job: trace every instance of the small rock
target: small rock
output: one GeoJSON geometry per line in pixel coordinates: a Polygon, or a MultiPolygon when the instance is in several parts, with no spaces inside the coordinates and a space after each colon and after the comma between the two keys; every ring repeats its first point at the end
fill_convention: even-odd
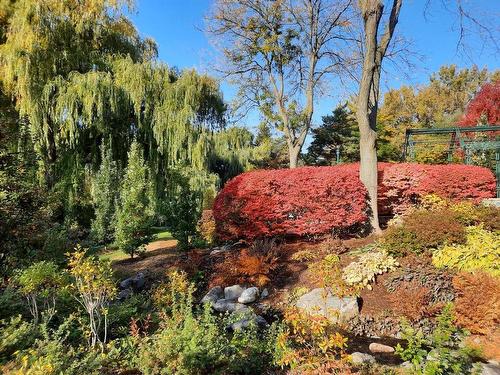
{"type": "Polygon", "coordinates": [[[209,292],[203,297],[200,303],[204,304],[205,303],[214,303],[223,298],[224,294],[223,290],[221,286],[218,286],[211,288],[209,292]]]}
{"type": "Polygon", "coordinates": [[[224,290],[224,298],[228,300],[235,300],[239,298],[245,289],[239,285],[232,285],[234,286],[226,287],[224,290]]]}
{"type": "Polygon", "coordinates": [[[268,325],[267,321],[261,316],[257,315],[249,318],[245,318],[229,325],[228,329],[229,329],[233,331],[243,329],[248,327],[253,323],[258,327],[263,327],[268,325]]]}
{"type": "Polygon", "coordinates": [[[262,299],[263,299],[269,296],[269,292],[267,288],[264,288],[264,289],[261,294],[260,297],[262,299]]]}
{"type": "Polygon", "coordinates": [[[378,343],[371,343],[369,346],[369,350],[373,353],[392,353],[396,350],[393,347],[386,345],[378,343]]]}
{"type": "Polygon", "coordinates": [[[239,303],[233,301],[235,300],[231,299],[220,299],[213,305],[213,309],[219,312],[231,312],[245,310],[250,310],[246,305],[239,303]]]}
{"type": "Polygon", "coordinates": [[[144,289],[143,288],[145,284],[145,276],[142,272],[140,273],[139,273],[135,276],[132,278],[132,282],[134,290],[138,291],[142,289],[144,289]]]}
{"type": "Polygon", "coordinates": [[[133,291],[129,288],[128,289],[124,289],[119,292],[117,298],[118,301],[122,301],[128,298],[132,295],[133,291]]]}
{"type": "Polygon", "coordinates": [[[126,289],[131,287],[133,280],[132,282],[132,278],[128,278],[121,281],[119,285],[120,289],[126,289]]]}
{"type": "Polygon", "coordinates": [[[406,361],[402,363],[401,363],[400,367],[406,369],[411,369],[413,367],[411,362],[410,361],[406,361]]]}
{"type": "Polygon", "coordinates": [[[355,297],[347,297],[341,298],[334,296],[327,292],[322,288],[317,288],[300,297],[295,305],[312,315],[321,315],[326,317],[334,323],[343,322],[347,321],[359,314],[359,308],[357,300],[355,297]]]}
{"type": "Polygon", "coordinates": [[[238,302],[241,303],[245,304],[254,302],[258,299],[259,295],[259,289],[256,287],[251,287],[246,289],[245,289],[238,298],[238,302]]]}
{"type": "Polygon", "coordinates": [[[365,363],[375,363],[375,359],[372,355],[365,353],[357,352],[355,352],[351,354],[351,362],[356,365],[359,365],[365,363]]]}

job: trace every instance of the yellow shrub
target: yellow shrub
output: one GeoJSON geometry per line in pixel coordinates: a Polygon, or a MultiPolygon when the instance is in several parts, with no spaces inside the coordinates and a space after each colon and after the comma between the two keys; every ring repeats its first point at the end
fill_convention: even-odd
{"type": "Polygon", "coordinates": [[[500,276],[500,234],[487,231],[481,226],[474,226],[466,229],[467,233],[467,239],[465,244],[461,245],[446,245],[434,253],[433,258],[433,263],[437,268],[445,267],[454,268],[463,271],[467,271],[482,270],[494,276],[500,276]]]}

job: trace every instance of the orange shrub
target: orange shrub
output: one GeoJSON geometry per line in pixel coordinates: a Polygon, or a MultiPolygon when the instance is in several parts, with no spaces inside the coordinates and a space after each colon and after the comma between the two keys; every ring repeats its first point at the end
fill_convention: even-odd
{"type": "Polygon", "coordinates": [[[422,318],[428,311],[427,309],[430,302],[430,290],[427,288],[414,281],[402,283],[394,293],[390,297],[394,312],[407,318],[412,321],[416,321],[422,318]]]}
{"type": "Polygon", "coordinates": [[[455,308],[456,323],[460,326],[469,330],[473,333],[486,334],[500,324],[500,279],[489,275],[485,273],[460,273],[454,277],[453,284],[456,291],[455,308]]]}

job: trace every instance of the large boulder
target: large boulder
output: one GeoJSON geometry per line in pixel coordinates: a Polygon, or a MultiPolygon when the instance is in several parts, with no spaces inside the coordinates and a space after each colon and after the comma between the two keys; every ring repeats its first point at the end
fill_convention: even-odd
{"type": "Polygon", "coordinates": [[[300,297],[295,305],[301,309],[312,315],[320,315],[326,317],[333,323],[345,322],[358,315],[359,315],[359,305],[356,297],[348,297],[340,298],[329,293],[323,288],[317,288],[300,297]]]}

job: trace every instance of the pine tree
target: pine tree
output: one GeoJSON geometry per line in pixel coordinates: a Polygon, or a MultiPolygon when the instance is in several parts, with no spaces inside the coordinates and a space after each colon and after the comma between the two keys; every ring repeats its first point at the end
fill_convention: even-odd
{"type": "Polygon", "coordinates": [[[101,163],[99,169],[92,179],[92,190],[91,190],[95,216],[91,226],[91,233],[93,238],[100,242],[107,242],[111,240],[113,236],[113,230],[112,223],[115,212],[115,203],[118,197],[118,187],[119,179],[117,165],[113,159],[111,147],[101,144],[101,163]]]}
{"type": "Polygon", "coordinates": [[[148,232],[154,213],[151,211],[153,206],[150,201],[151,187],[151,182],[149,176],[149,170],[145,163],[142,148],[135,140],[132,144],[128,153],[128,164],[126,168],[121,186],[119,201],[119,205],[117,209],[115,233],[115,244],[123,251],[133,257],[137,252],[139,247],[148,240],[148,232]]]}

